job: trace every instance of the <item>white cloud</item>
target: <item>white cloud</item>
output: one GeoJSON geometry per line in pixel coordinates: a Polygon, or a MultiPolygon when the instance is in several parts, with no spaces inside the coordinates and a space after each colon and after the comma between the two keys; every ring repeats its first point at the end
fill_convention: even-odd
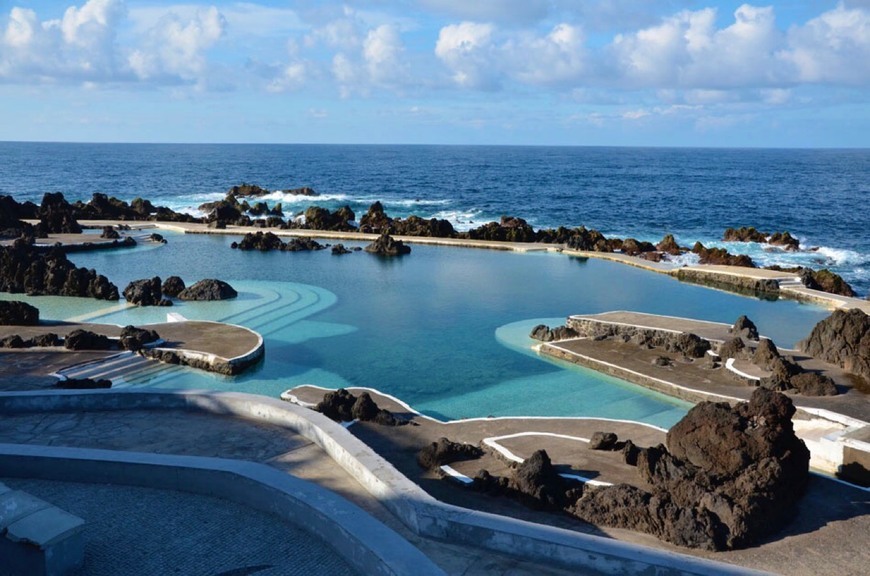
{"type": "Polygon", "coordinates": [[[145,80],[156,78],[175,78],[187,81],[202,81],[207,65],[205,53],[224,36],[226,28],[226,20],[215,6],[197,12],[191,17],[186,19],[173,12],[168,12],[145,34],[142,47],[133,51],[128,58],[128,64],[138,78],[145,80]]]}
{"type": "Polygon", "coordinates": [[[485,24],[470,22],[464,22],[446,26],[441,29],[435,46],[435,54],[452,72],[452,79],[458,85],[465,88],[493,88],[497,82],[496,63],[492,57],[493,46],[492,39],[495,28],[492,24],[485,24]]]}
{"type": "Polygon", "coordinates": [[[369,77],[376,85],[391,85],[401,81],[407,69],[401,59],[404,47],[398,32],[393,26],[385,24],[369,31],[363,44],[363,56],[368,71],[369,77]]]}
{"type": "Polygon", "coordinates": [[[581,79],[586,67],[586,51],[584,47],[585,39],[581,30],[577,27],[563,23],[557,25],[544,37],[526,36],[515,42],[509,42],[505,49],[508,55],[512,77],[522,83],[533,84],[557,84],[576,83],[581,79]]]}
{"type": "Polygon", "coordinates": [[[788,35],[788,49],[781,54],[783,59],[793,64],[796,70],[796,81],[816,83],[853,84],[866,84],[870,79],[870,14],[866,9],[848,9],[842,3],[835,8],[809,21],[804,26],[792,28],[788,35]]]}
{"type": "Polygon", "coordinates": [[[50,81],[65,78],[81,81],[110,79],[116,70],[116,49],[115,45],[116,27],[125,14],[125,8],[121,0],[90,0],[80,7],[70,6],[64,13],[62,18],[40,22],[35,11],[16,7],[11,9],[0,47],[0,74],[13,81],[50,81]]]}

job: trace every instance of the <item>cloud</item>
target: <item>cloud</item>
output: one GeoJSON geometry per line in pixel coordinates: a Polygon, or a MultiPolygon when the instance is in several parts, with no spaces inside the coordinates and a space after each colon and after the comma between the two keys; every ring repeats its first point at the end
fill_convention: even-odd
{"type": "Polygon", "coordinates": [[[61,79],[72,79],[80,81],[111,79],[116,71],[116,27],[125,14],[125,8],[121,0],[90,0],[80,7],[68,7],[61,18],[41,22],[35,11],[18,7],[12,8],[0,44],[0,76],[10,81],[53,81],[61,79]]]}
{"type": "Polygon", "coordinates": [[[206,9],[198,10],[190,19],[185,19],[173,12],[168,12],[144,35],[142,47],[133,51],[128,58],[128,64],[137,77],[143,80],[166,78],[174,78],[186,81],[201,81],[207,66],[205,52],[214,45],[224,36],[226,28],[226,20],[217,8],[213,6],[206,9]]]}
{"type": "Polygon", "coordinates": [[[459,86],[465,88],[482,88],[491,89],[497,86],[497,62],[493,57],[494,46],[492,41],[495,25],[470,22],[463,22],[446,26],[441,29],[435,46],[435,54],[448,68],[452,73],[452,80],[459,86]]]}
{"type": "Polygon", "coordinates": [[[851,9],[840,3],[836,8],[808,21],[804,26],[792,28],[788,35],[788,49],[781,54],[782,58],[792,64],[796,70],[796,81],[815,83],[828,83],[850,85],[858,84],[863,85],[870,81],[870,68],[867,64],[870,60],[870,11],[857,8],[851,9]]]}

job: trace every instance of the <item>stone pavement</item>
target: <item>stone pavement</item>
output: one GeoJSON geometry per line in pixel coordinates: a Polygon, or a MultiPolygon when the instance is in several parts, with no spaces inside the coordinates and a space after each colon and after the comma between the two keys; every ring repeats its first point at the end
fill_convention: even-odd
{"type": "MultiPolygon", "coordinates": [[[[173,410],[143,410],[139,411],[106,411],[63,413],[7,414],[0,418],[0,441],[7,443],[81,447],[241,459],[265,463],[336,492],[359,506],[408,540],[449,574],[480,575],[549,575],[576,574],[576,572],[547,567],[477,548],[434,541],[414,535],[359,484],[313,443],[282,427],[228,416],[173,410]]],[[[116,509],[118,514],[124,514],[123,487],[111,487],[119,489],[116,509]]],[[[39,496],[66,509],[62,502],[49,496],[39,496]]],[[[116,500],[109,498],[103,504],[111,511],[116,500]]],[[[88,520],[88,515],[70,507],[69,511],[88,520]]],[[[176,573],[217,574],[221,571],[181,572],[176,573]]],[[[135,514],[127,514],[124,518],[135,525],[135,514]]],[[[258,560],[252,564],[268,564],[272,561],[258,560]]],[[[294,572],[263,572],[265,575],[294,572]]],[[[209,548],[208,539],[204,539],[204,547],[209,548]]],[[[224,563],[226,571],[234,567],[224,563]]],[[[151,573],[173,573],[159,570],[151,573]]],[[[154,543],[154,551],[162,548],[154,543]]],[[[233,572],[240,575],[254,572],[233,572]]],[[[246,517],[247,511],[237,518],[246,517]]],[[[9,485],[17,485],[11,479],[9,485]]],[[[186,494],[175,497],[187,498],[186,494]]]]}
{"type": "MultiPolygon", "coordinates": [[[[241,576],[245,575],[272,576],[322,574],[326,576],[349,576],[357,573],[326,545],[303,530],[264,513],[226,500],[200,495],[139,487],[98,484],[87,484],[16,478],[3,480],[8,486],[23,490],[85,519],[85,564],[69,576],[139,576],[164,575],[241,576]]],[[[0,576],[6,575],[0,567],[0,576]]]]}

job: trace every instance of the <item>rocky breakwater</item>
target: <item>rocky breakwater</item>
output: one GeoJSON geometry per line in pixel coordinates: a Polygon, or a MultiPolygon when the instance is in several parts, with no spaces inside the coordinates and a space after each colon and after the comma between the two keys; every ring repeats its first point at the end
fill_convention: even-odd
{"type": "Polygon", "coordinates": [[[798,239],[794,238],[788,231],[782,232],[776,232],[772,234],[758,231],[753,227],[742,227],[737,229],[733,228],[727,228],[723,235],[723,240],[727,242],[752,242],[781,247],[788,251],[796,251],[800,249],[799,243],[798,239]]]}
{"type": "Polygon", "coordinates": [[[392,218],[387,216],[381,203],[375,201],[361,218],[359,224],[359,232],[379,234],[383,233],[420,237],[439,237],[443,238],[454,237],[457,233],[449,221],[435,218],[427,219],[412,215],[404,219],[400,218],[392,218]]]}
{"type": "Polygon", "coordinates": [[[821,321],[814,327],[809,336],[797,345],[800,350],[814,357],[836,365],[870,382],[870,316],[857,308],[846,311],[836,310],[827,318],[821,321]]]}
{"type": "Polygon", "coordinates": [[[681,546],[714,550],[725,550],[749,546],[778,531],[788,522],[807,484],[809,469],[809,450],[794,433],[791,418],[796,411],[790,399],[775,392],[758,388],[748,403],[741,403],[733,407],[726,403],[704,402],[696,406],[667,433],[667,445],[641,449],[636,453],[638,478],[648,489],[629,484],[584,489],[584,495],[567,509],[570,513],[591,523],[645,532],[681,546]]]}
{"type": "Polygon", "coordinates": [[[0,246],[0,291],[33,295],[48,295],[88,297],[105,300],[119,300],[118,288],[104,276],[96,273],[93,269],[79,268],[75,267],[61,250],[53,249],[45,253],[37,251],[28,241],[18,239],[12,246],[6,247],[0,246]]]}

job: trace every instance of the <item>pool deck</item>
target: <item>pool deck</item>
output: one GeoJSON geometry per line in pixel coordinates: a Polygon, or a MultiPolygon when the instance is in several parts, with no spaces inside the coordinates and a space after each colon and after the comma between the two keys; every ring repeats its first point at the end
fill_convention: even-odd
{"type": "MultiPolygon", "coordinates": [[[[265,352],[264,342],[261,336],[248,328],[216,322],[183,320],[171,322],[143,325],[138,327],[155,330],[163,341],[152,349],[173,352],[186,361],[199,361],[199,365],[211,370],[220,371],[227,367],[242,370],[257,362],[265,352]]],[[[56,367],[55,373],[65,373],[65,368],[84,363],[93,363],[93,369],[73,371],[76,377],[105,378],[108,370],[100,370],[98,363],[121,353],[117,351],[71,351],[61,347],[35,347],[23,349],[3,350],[3,364],[15,361],[15,356],[25,356],[24,363],[32,362],[31,355],[36,355],[56,367]]],[[[0,338],[17,334],[25,339],[52,332],[63,338],[74,330],[82,329],[112,338],[119,338],[123,327],[117,325],[70,322],[43,322],[35,326],[0,326],[0,338]]],[[[45,381],[37,376],[33,381],[34,386],[40,387],[45,381]]]]}

